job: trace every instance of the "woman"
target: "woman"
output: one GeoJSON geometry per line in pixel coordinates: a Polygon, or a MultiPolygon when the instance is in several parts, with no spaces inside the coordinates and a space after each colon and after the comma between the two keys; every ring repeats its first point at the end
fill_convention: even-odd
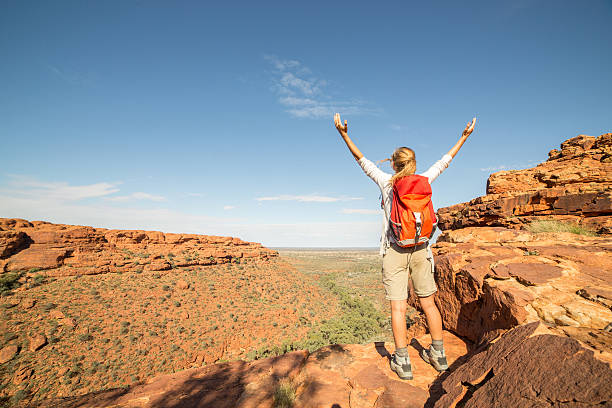
{"type": "MultiPolygon", "coordinates": [[[[381,189],[384,212],[384,220],[380,251],[383,258],[382,274],[386,297],[390,301],[392,326],[395,345],[395,351],[391,357],[390,367],[401,379],[413,379],[407,348],[407,335],[405,318],[408,293],[408,276],[410,276],[414,288],[426,317],[432,341],[430,348],[422,351],[421,357],[439,371],[448,369],[443,343],[441,316],[434,300],[434,295],[437,290],[433,273],[433,257],[428,243],[413,247],[403,248],[396,244],[389,227],[389,216],[391,209],[393,185],[402,178],[415,173],[416,163],[414,151],[406,147],[396,149],[390,159],[395,175],[383,172],[373,163],[366,159],[349,137],[347,121],[341,122],[340,116],[337,112],[334,117],[335,126],[352,154],[363,170],[381,189]]],[[[465,128],[459,140],[451,150],[425,172],[420,174],[431,183],[445,170],[474,129],[476,117],[465,128]]]]}

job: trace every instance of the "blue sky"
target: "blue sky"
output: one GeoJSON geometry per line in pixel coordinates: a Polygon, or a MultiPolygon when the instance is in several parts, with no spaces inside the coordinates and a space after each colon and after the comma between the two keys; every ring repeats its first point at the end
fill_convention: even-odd
{"type": "Polygon", "coordinates": [[[483,195],[488,175],[494,171],[530,167],[546,159],[548,151],[576,134],[598,135],[612,130],[612,37],[609,31],[612,1],[520,1],[444,2],[310,2],[64,1],[42,2],[3,1],[0,8],[0,135],[3,153],[0,168],[0,216],[127,229],[142,229],[236,236],[270,246],[377,246],[381,224],[377,187],[363,174],[333,128],[332,115],[337,110],[349,121],[349,134],[368,158],[381,161],[400,145],[416,149],[418,170],[423,171],[450,149],[469,119],[478,116],[477,128],[448,170],[434,184],[434,205],[442,207],[483,195]]]}

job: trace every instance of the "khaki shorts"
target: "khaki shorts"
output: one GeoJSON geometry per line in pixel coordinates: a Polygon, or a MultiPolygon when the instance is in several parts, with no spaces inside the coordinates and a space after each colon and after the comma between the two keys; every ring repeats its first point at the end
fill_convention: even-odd
{"type": "Polygon", "coordinates": [[[403,248],[393,244],[387,250],[383,257],[382,278],[387,300],[405,300],[408,296],[408,278],[410,274],[416,295],[420,297],[426,297],[432,295],[438,290],[434,278],[434,267],[432,254],[427,244],[416,247],[408,248],[403,248]]]}

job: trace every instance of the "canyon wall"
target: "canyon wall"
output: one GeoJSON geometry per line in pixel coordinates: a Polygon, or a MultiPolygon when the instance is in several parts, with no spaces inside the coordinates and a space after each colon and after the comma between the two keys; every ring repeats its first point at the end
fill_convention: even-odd
{"type": "Polygon", "coordinates": [[[47,222],[0,218],[0,272],[29,271],[39,271],[49,276],[90,275],[112,272],[145,271],[161,271],[180,267],[260,260],[265,260],[278,256],[277,252],[264,247],[260,244],[243,241],[237,238],[205,235],[164,233],[156,231],[124,230],[113,230],[85,226],[54,224],[47,222]]]}

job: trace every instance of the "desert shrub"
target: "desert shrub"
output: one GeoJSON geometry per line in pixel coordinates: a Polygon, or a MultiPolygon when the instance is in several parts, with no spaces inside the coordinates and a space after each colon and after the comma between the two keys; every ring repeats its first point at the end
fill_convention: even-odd
{"type": "Polygon", "coordinates": [[[590,236],[597,236],[596,232],[578,224],[569,222],[564,222],[556,220],[542,220],[531,222],[527,227],[528,231],[535,233],[550,232],[556,233],[565,232],[569,232],[574,234],[590,236]]]}
{"type": "Polygon", "coordinates": [[[24,389],[19,389],[11,398],[11,403],[16,404],[22,401],[27,397],[28,397],[29,393],[28,391],[24,389]]]}
{"type": "Polygon", "coordinates": [[[82,341],[89,341],[93,339],[93,336],[90,334],[80,334],[78,337],[79,340],[82,341]]]}
{"type": "Polygon", "coordinates": [[[47,312],[48,312],[53,309],[57,307],[57,305],[53,303],[50,302],[43,305],[43,310],[47,312]]]}
{"type": "Polygon", "coordinates": [[[0,296],[5,296],[10,294],[12,290],[17,288],[20,284],[18,281],[22,275],[22,272],[9,272],[7,273],[0,274],[0,296]]]}
{"type": "Polygon", "coordinates": [[[40,286],[46,282],[46,278],[44,275],[40,274],[37,274],[33,276],[32,281],[30,285],[32,287],[40,286]]]}

